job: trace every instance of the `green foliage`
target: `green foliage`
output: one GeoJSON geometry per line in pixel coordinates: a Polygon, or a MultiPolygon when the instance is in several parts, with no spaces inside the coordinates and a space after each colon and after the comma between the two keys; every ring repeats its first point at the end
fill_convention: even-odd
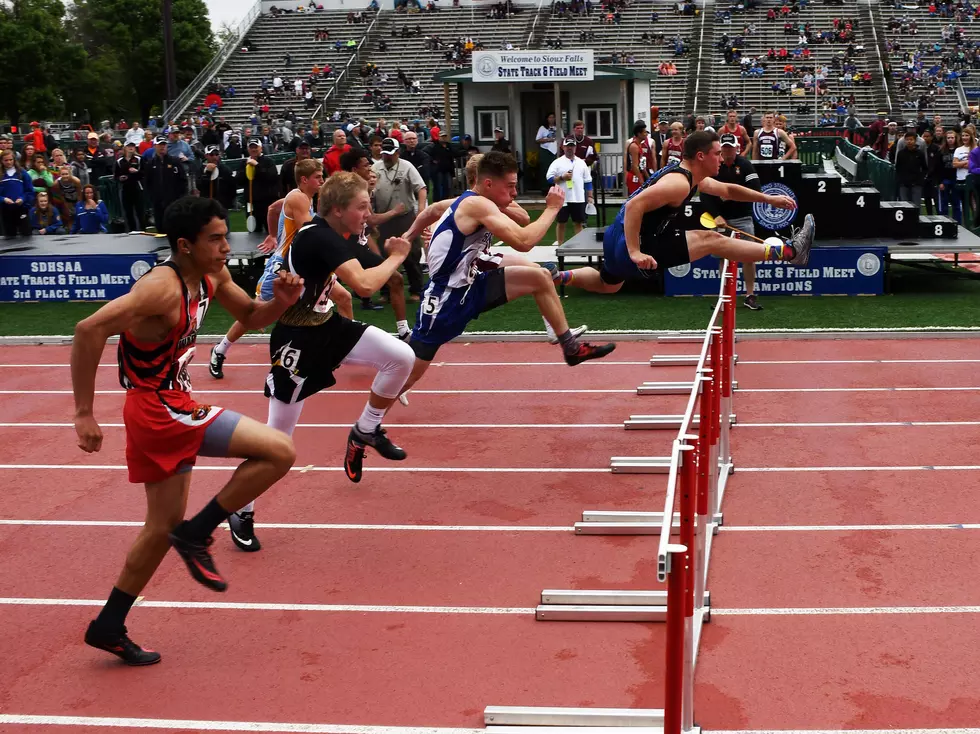
{"type": "MultiPolygon", "coordinates": [[[[95,87],[86,104],[95,120],[105,117],[147,118],[153,107],[160,104],[165,94],[163,37],[161,0],[76,0],[73,7],[74,29],[84,47],[91,72],[90,78],[95,87]]],[[[216,50],[206,6],[203,0],[173,0],[172,12],[177,84],[181,88],[192,80],[210,60],[216,50]]]]}
{"type": "Polygon", "coordinates": [[[61,0],[12,0],[0,5],[0,69],[4,69],[3,93],[0,97],[0,115],[17,124],[29,116],[40,118],[64,115],[66,111],[62,96],[64,90],[71,82],[70,73],[84,64],[84,52],[78,44],[65,41],[65,7],[61,0]]]}

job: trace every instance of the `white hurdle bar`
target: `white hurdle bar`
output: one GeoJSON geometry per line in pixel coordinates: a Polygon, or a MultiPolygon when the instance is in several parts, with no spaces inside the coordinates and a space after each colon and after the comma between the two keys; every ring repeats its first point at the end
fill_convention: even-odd
{"type": "MultiPolygon", "coordinates": [[[[662,382],[651,381],[642,383],[637,389],[637,395],[689,395],[694,383],[688,382],[662,382]]],[[[732,384],[733,389],[737,389],[738,386],[737,381],[732,384]]]]}
{"type": "Polygon", "coordinates": [[[563,731],[571,731],[577,734],[600,734],[600,730],[609,728],[630,727],[631,734],[645,734],[649,732],[662,732],[664,721],[664,711],[659,709],[577,708],[499,706],[486,706],[484,713],[484,721],[488,731],[526,733],[529,727],[546,727],[549,734],[558,734],[563,731]]]}
{"type": "MultiPolygon", "coordinates": [[[[684,417],[683,415],[632,415],[624,423],[624,427],[628,430],[677,430],[681,427],[684,417]]],[[[697,429],[700,425],[700,416],[694,416],[689,424],[692,429],[697,429]]],[[[729,417],[730,425],[736,425],[736,415],[730,413],[729,417]]]]}

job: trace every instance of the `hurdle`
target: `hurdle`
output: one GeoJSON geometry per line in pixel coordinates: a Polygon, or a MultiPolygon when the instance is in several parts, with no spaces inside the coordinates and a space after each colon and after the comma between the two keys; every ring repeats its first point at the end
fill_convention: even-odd
{"type": "Polygon", "coordinates": [[[612,734],[614,729],[625,734],[690,734],[701,731],[694,721],[694,677],[703,624],[710,621],[710,594],[706,587],[713,537],[723,520],[721,509],[727,481],[734,468],[730,440],[732,421],[737,264],[724,261],[718,298],[694,361],[695,377],[688,385],[687,407],[679,419],[670,457],[614,457],[612,471],[627,471],[631,460],[636,471],[668,474],[663,512],[622,512],[589,510],[574,527],[577,535],[659,535],[657,554],[657,580],[667,588],[651,590],[544,590],[534,616],[540,621],[653,621],[666,623],[665,709],[630,709],[487,706],[483,714],[487,731],[502,734],[530,734],[530,728],[553,734],[612,734]]]}

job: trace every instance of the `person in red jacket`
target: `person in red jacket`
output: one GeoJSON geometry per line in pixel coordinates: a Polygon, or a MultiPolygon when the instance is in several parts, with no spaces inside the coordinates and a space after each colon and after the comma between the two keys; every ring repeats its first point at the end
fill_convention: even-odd
{"type": "Polygon", "coordinates": [[[324,156],[323,163],[325,178],[341,170],[340,161],[340,156],[352,148],[346,141],[346,134],[343,129],[336,129],[333,134],[333,145],[326,152],[324,156]]]}
{"type": "Polygon", "coordinates": [[[25,144],[32,143],[35,147],[35,152],[43,153],[47,154],[48,150],[45,141],[44,131],[41,128],[40,123],[36,121],[32,121],[30,125],[33,131],[24,136],[25,144]]]}

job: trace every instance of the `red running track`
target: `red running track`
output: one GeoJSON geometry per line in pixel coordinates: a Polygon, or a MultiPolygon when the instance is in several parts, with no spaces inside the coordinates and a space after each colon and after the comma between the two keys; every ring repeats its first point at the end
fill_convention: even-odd
{"type": "MultiPolygon", "coordinates": [[[[452,344],[420,387],[424,391],[499,391],[413,395],[411,405],[392,414],[392,431],[411,452],[406,467],[506,467],[552,471],[501,473],[371,472],[356,488],[335,471],[294,472],[260,504],[259,522],[331,524],[326,528],[263,528],[264,552],[241,555],[219,536],[215,556],[232,581],[228,594],[215,596],[194,585],[171,557],[146,592],[148,602],[230,602],[232,609],[136,608],[130,622],[135,636],[163,650],[164,664],[142,671],[124,670],[79,644],[80,631],[98,607],[0,605],[0,653],[7,662],[0,687],[0,713],[480,727],[485,705],[663,706],[663,629],[662,625],[536,623],[529,612],[541,588],[654,588],[654,539],[577,537],[568,530],[584,509],[660,509],[664,478],[607,474],[609,455],[666,454],[669,432],[625,432],[618,428],[422,428],[431,424],[618,424],[631,413],[680,413],[684,398],[635,396],[634,387],[644,380],[684,380],[690,368],[648,368],[650,353],[688,353],[691,345],[621,344],[612,363],[564,368],[556,349],[542,344],[452,344]],[[495,526],[494,530],[337,528],[341,525],[495,526]],[[337,609],[364,604],[443,607],[430,613],[337,609]],[[338,605],[314,610],[256,610],[255,602],[338,605]],[[22,639],[42,640],[39,648],[24,656],[22,639]],[[458,607],[479,607],[480,614],[458,614],[458,607]]],[[[707,729],[924,728],[976,726],[980,713],[973,672],[978,666],[980,530],[920,527],[980,522],[978,471],[895,470],[887,467],[972,465],[979,426],[777,426],[752,424],[938,421],[975,421],[980,397],[980,347],[971,340],[740,341],[734,446],[737,467],[726,492],[725,526],[716,538],[710,582],[715,612],[704,632],[696,686],[697,722],[707,729]],[[784,471],[815,466],[884,467],[874,471],[784,471]],[[898,524],[918,528],[820,529],[816,526],[898,524]],[[938,613],[881,614],[891,606],[938,613]],[[810,613],[779,614],[785,606],[810,613]]],[[[0,525],[0,596],[102,600],[135,527],[0,525]]],[[[120,470],[55,468],[6,472],[3,520],[139,522],[141,494],[120,470]]],[[[70,423],[71,394],[28,395],[22,391],[70,389],[67,367],[0,368],[2,423],[70,423]]],[[[70,427],[0,426],[5,464],[122,465],[122,428],[107,428],[106,450],[93,461],[72,448],[70,427]]],[[[262,418],[261,367],[230,366],[225,381],[213,383],[199,365],[194,375],[203,398],[262,418]]],[[[347,424],[356,417],[364,397],[336,391],[367,389],[371,375],[351,370],[332,392],[311,400],[300,423],[347,424]]],[[[296,431],[301,465],[337,466],[345,429],[309,427],[296,431]]],[[[121,395],[109,366],[99,372],[98,410],[104,423],[120,422],[121,395]]],[[[67,349],[26,347],[0,350],[0,364],[65,363],[67,349]]],[[[220,485],[224,471],[198,471],[190,505],[197,508],[220,485]]],[[[261,364],[265,348],[242,347],[231,360],[261,364]]]]}

